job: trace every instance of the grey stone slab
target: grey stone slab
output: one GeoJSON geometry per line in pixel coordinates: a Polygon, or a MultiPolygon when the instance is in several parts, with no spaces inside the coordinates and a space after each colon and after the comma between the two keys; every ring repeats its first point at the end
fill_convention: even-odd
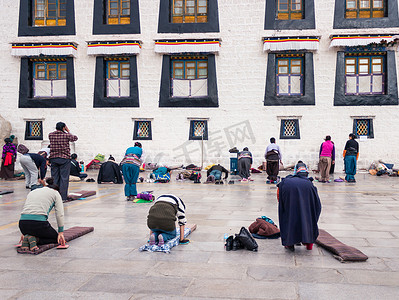
{"type": "Polygon", "coordinates": [[[125,300],[132,299],[134,293],[116,293],[94,292],[78,292],[70,291],[72,292],[54,291],[27,291],[15,298],[21,300],[30,300],[34,299],[47,300],[51,300],[55,299],[60,300],[80,299],[91,300],[110,300],[108,299],[117,300],[125,300]]]}
{"type": "Polygon", "coordinates": [[[304,300],[311,299],[347,299],[357,300],[370,299],[399,299],[399,288],[393,287],[370,285],[342,284],[330,284],[308,283],[299,283],[299,297],[304,300]]]}
{"type": "Polygon", "coordinates": [[[306,282],[329,283],[341,283],[345,281],[345,277],[339,272],[335,269],[317,268],[308,267],[304,266],[298,267],[299,266],[291,267],[273,266],[269,266],[266,268],[263,266],[249,266],[247,274],[251,278],[258,280],[266,281],[289,282],[306,282]]]}
{"type": "Polygon", "coordinates": [[[282,253],[275,255],[259,254],[259,252],[251,252],[242,250],[244,251],[217,252],[212,253],[208,263],[234,263],[232,262],[244,263],[248,265],[262,265],[267,266],[271,265],[284,266],[295,266],[294,256],[282,251],[282,253]]]}
{"type": "Polygon", "coordinates": [[[13,257],[0,257],[0,270],[6,270],[13,271],[17,270],[22,271],[30,270],[53,271],[60,271],[62,267],[61,266],[71,261],[71,259],[67,258],[62,258],[55,260],[49,260],[47,257],[28,255],[17,254],[13,257]]]}
{"type": "Polygon", "coordinates": [[[18,296],[19,290],[12,290],[0,288],[0,299],[14,299],[17,294],[18,296]]]}
{"type": "Polygon", "coordinates": [[[229,299],[297,299],[297,285],[293,283],[268,282],[253,280],[221,280],[217,279],[213,280],[209,279],[195,279],[188,289],[186,295],[193,297],[199,296],[200,297],[206,297],[210,298],[217,297],[221,298],[222,297],[229,299]]]}
{"type": "Polygon", "coordinates": [[[34,272],[31,270],[8,271],[0,274],[0,280],[1,284],[9,289],[28,290],[64,291],[68,291],[75,290],[92,277],[92,275],[85,274],[54,272],[45,272],[38,270],[34,272]],[[33,272],[34,276],[31,275],[33,272]]]}
{"type": "Polygon", "coordinates": [[[398,281],[399,283],[399,273],[394,271],[388,272],[384,272],[373,270],[341,270],[342,275],[346,277],[347,282],[351,284],[373,285],[380,286],[391,286],[399,288],[398,281]]]}
{"type": "Polygon", "coordinates": [[[86,291],[84,292],[93,291],[97,292],[120,293],[150,293],[153,295],[176,295],[183,296],[192,279],[167,277],[148,277],[138,276],[138,277],[125,274],[102,274],[95,276],[85,284],[79,288],[79,291],[86,291]]]}
{"type": "Polygon", "coordinates": [[[207,263],[209,264],[197,263],[187,263],[165,262],[159,262],[156,267],[149,270],[148,275],[151,276],[167,276],[193,278],[220,279],[233,279],[240,280],[246,277],[247,266],[233,263],[227,264],[228,263],[223,264],[207,263]]]}

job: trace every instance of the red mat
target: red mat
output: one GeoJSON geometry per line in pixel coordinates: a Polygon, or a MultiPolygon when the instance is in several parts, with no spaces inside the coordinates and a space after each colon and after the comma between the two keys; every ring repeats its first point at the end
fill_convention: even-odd
{"type": "Polygon", "coordinates": [[[66,201],[71,201],[76,200],[82,198],[86,198],[93,195],[96,195],[96,191],[89,191],[83,190],[78,192],[70,193],[68,196],[68,200],[66,201]]]}
{"type": "MultiPolygon", "coordinates": [[[[73,227],[64,231],[64,237],[67,243],[68,242],[82,236],[90,232],[94,231],[94,227],[73,227]]],[[[39,249],[36,251],[22,251],[19,246],[17,249],[17,252],[23,254],[35,254],[33,255],[39,254],[45,251],[58,246],[58,244],[47,244],[45,245],[38,245],[39,249]]]]}
{"type": "Polygon", "coordinates": [[[353,247],[347,245],[341,242],[335,238],[327,232],[325,230],[319,229],[319,235],[316,241],[316,245],[317,244],[331,252],[335,254],[334,257],[342,262],[355,261],[365,261],[369,258],[359,250],[353,247]]]}

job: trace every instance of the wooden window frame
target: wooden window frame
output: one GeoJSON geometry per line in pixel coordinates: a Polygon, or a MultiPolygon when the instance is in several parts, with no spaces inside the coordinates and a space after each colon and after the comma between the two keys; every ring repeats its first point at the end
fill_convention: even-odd
{"type": "MultiPolygon", "coordinates": [[[[130,63],[127,58],[120,57],[118,58],[114,57],[116,58],[105,58],[105,75],[106,73],[105,81],[112,80],[116,80],[120,81],[121,80],[125,80],[129,79],[130,82],[130,63]],[[111,77],[111,73],[110,73],[112,69],[115,70],[115,68],[110,68],[110,64],[116,64],[118,65],[117,69],[118,73],[117,77],[111,77]],[[122,73],[123,66],[127,66],[125,65],[129,66],[129,76],[123,76],[122,73]]],[[[121,96],[120,90],[119,92],[119,96],[108,96],[108,94],[106,91],[106,98],[111,98],[109,97],[116,98],[129,98],[130,96],[131,95],[125,96],[121,96]]]]}
{"type": "Polygon", "coordinates": [[[206,13],[199,13],[199,8],[204,6],[200,6],[200,0],[171,0],[170,19],[171,23],[177,24],[186,23],[208,23],[209,4],[209,0],[206,0],[206,13]],[[193,1],[194,3],[193,8],[194,6],[194,13],[188,13],[188,1],[193,1]],[[175,14],[175,8],[182,8],[182,14],[175,14]],[[182,6],[175,6],[176,1],[182,2],[182,6]]]}
{"type": "Polygon", "coordinates": [[[43,10],[39,10],[43,12],[43,17],[38,17],[37,14],[38,10],[37,9],[38,3],[37,5],[38,0],[34,0],[34,5],[32,5],[33,13],[32,11],[33,21],[33,26],[35,27],[58,26],[66,26],[66,20],[67,16],[66,15],[67,7],[66,9],[67,4],[67,0],[55,0],[56,10],[56,16],[54,17],[50,17],[49,14],[49,0],[43,0],[43,6],[44,6],[43,10]],[[61,16],[61,5],[64,4],[66,8],[62,10],[65,11],[65,16],[61,16]],[[47,24],[49,20],[54,20],[56,24],[47,24]]]}
{"type": "Polygon", "coordinates": [[[280,139],[300,139],[300,132],[299,123],[299,119],[281,119],[280,130],[280,139]],[[295,130],[295,135],[289,136],[285,135],[285,123],[289,121],[292,122],[294,122],[295,130]]]}
{"type": "Polygon", "coordinates": [[[43,140],[43,121],[41,120],[28,120],[30,121],[26,121],[25,132],[25,140],[43,140]],[[40,135],[38,135],[32,136],[31,131],[31,124],[34,122],[39,122],[40,124],[40,135]]]}
{"type": "MultiPolygon", "coordinates": [[[[106,24],[109,25],[117,25],[130,24],[131,20],[130,12],[131,10],[131,4],[130,0],[106,0],[106,24]],[[117,8],[118,13],[115,15],[116,14],[111,14],[111,1],[116,2],[118,7],[117,8]],[[126,9],[129,11],[129,14],[123,14],[123,10],[125,10],[126,9]],[[117,19],[117,23],[111,22],[110,23],[110,19],[117,19]],[[124,8],[123,7],[124,2],[128,4],[128,8],[124,8]]],[[[113,11],[116,8],[112,8],[113,11]]]]}
{"type": "Polygon", "coordinates": [[[172,56],[171,61],[171,67],[172,73],[171,71],[171,76],[174,80],[175,76],[175,63],[183,63],[183,78],[178,78],[181,79],[187,79],[188,81],[187,74],[187,63],[190,63],[195,62],[195,78],[190,78],[191,80],[200,79],[207,79],[208,77],[208,59],[205,57],[178,57],[172,56]],[[199,73],[199,69],[204,69],[206,68],[200,67],[198,67],[199,63],[205,63],[207,64],[206,71],[207,69],[207,76],[205,77],[200,77],[199,73]]]}
{"type": "Polygon", "coordinates": [[[360,117],[353,119],[353,131],[351,132],[357,136],[364,136],[370,139],[374,138],[374,132],[373,123],[373,119],[371,118],[363,118],[360,117]],[[361,121],[367,121],[368,125],[367,127],[368,133],[367,135],[359,135],[358,132],[358,122],[361,121]]]}
{"type": "Polygon", "coordinates": [[[61,60],[57,59],[57,60],[37,61],[38,62],[34,61],[33,64],[34,73],[33,71],[34,77],[32,78],[37,79],[52,80],[67,79],[61,77],[61,72],[60,67],[62,67],[61,69],[67,71],[67,65],[66,60],[61,60]],[[55,70],[57,75],[56,78],[50,78],[49,75],[49,70],[48,66],[53,65],[57,66],[56,67],[55,70]],[[38,78],[37,75],[38,72],[37,67],[40,66],[44,66],[44,70],[38,70],[40,71],[44,71],[46,77],[42,78],[38,78]]]}
{"type": "Polygon", "coordinates": [[[280,95],[289,96],[303,96],[304,94],[304,57],[301,53],[296,55],[277,55],[276,60],[276,92],[277,96],[282,96],[280,95]],[[283,77],[281,76],[287,76],[288,78],[288,89],[289,89],[288,93],[280,93],[279,90],[279,77],[283,77]],[[296,76],[300,77],[300,92],[298,93],[291,93],[291,78],[292,76],[296,76]],[[292,61],[301,61],[300,68],[301,69],[300,73],[292,73],[292,61]],[[288,62],[287,67],[287,73],[280,73],[279,70],[279,66],[280,61],[286,61],[288,62]]]}
{"type": "MultiPolygon", "coordinates": [[[[353,54],[351,53],[346,55],[344,61],[345,83],[345,95],[386,95],[385,87],[386,89],[386,69],[385,65],[386,59],[386,54],[382,53],[361,53],[353,54]],[[364,76],[371,76],[372,80],[374,75],[382,76],[382,92],[374,92],[372,91],[368,93],[363,93],[359,92],[359,77],[364,76]],[[356,77],[356,93],[347,93],[346,80],[347,77],[356,77]],[[347,74],[347,60],[355,58],[355,74],[347,74]],[[368,64],[367,62],[368,69],[368,73],[360,73],[359,60],[368,58],[368,64]],[[373,65],[381,65],[381,73],[373,73],[373,65]],[[377,64],[373,64],[373,59],[380,58],[382,63],[377,64]]],[[[372,89],[372,83],[371,85],[371,91],[372,89]]],[[[350,64],[352,66],[354,65],[350,64]]]]}
{"type": "Polygon", "coordinates": [[[365,0],[355,0],[356,7],[354,8],[348,8],[348,2],[351,1],[355,1],[353,0],[345,0],[345,18],[348,19],[353,19],[376,18],[382,18],[386,17],[387,13],[387,0],[382,0],[382,7],[374,7],[374,1],[376,0],[368,0],[369,2],[369,7],[363,8],[361,6],[361,2],[365,0]]]}
{"type": "Polygon", "coordinates": [[[304,4],[304,0],[286,0],[287,2],[287,10],[284,10],[280,9],[280,4],[281,0],[277,0],[277,4],[276,17],[277,20],[300,20],[304,18],[304,8],[303,10],[304,4]],[[293,5],[297,4],[299,2],[301,8],[299,10],[297,9],[292,9],[293,5]]]}

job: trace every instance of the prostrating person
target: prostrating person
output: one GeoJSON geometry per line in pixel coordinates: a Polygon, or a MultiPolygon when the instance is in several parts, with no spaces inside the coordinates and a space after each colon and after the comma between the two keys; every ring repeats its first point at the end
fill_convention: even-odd
{"type": "Polygon", "coordinates": [[[98,176],[97,181],[99,184],[103,183],[107,183],[122,184],[123,182],[122,173],[119,165],[115,162],[115,158],[111,155],[108,159],[108,161],[102,164],[100,168],[98,176]]]}
{"type": "Polygon", "coordinates": [[[295,175],[289,175],[283,179],[278,185],[277,196],[279,200],[278,209],[280,230],[282,245],[287,249],[294,251],[296,244],[301,243],[307,246],[307,250],[312,250],[313,244],[316,240],[319,233],[317,224],[321,211],[321,203],[318,194],[317,189],[308,177],[308,171],[306,165],[300,160],[295,168],[295,175]]]}
{"type": "Polygon", "coordinates": [[[239,176],[243,179],[240,181],[246,181],[251,180],[250,175],[250,171],[253,160],[252,159],[252,155],[248,148],[246,146],[242,151],[238,153],[238,164],[239,176]]]}
{"type": "Polygon", "coordinates": [[[26,188],[31,188],[37,186],[39,183],[44,186],[44,178],[46,177],[47,167],[47,161],[42,155],[34,153],[29,153],[29,149],[23,144],[18,144],[17,151],[22,154],[20,158],[20,163],[24,171],[25,175],[25,184],[26,188]]]}
{"type": "Polygon", "coordinates": [[[124,190],[127,201],[131,201],[135,199],[137,195],[137,190],[136,185],[140,170],[141,162],[141,157],[143,152],[141,143],[135,142],[134,147],[130,147],[126,150],[125,155],[121,163],[122,165],[122,171],[125,182],[124,190]]]}

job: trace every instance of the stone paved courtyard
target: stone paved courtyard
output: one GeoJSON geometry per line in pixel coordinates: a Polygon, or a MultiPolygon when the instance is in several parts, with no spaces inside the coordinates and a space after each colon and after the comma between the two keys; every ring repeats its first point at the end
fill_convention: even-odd
{"type": "MultiPolygon", "coordinates": [[[[148,238],[146,219],[150,204],[133,204],[124,200],[123,185],[99,185],[95,183],[78,182],[70,184],[70,191],[96,190],[98,195],[65,204],[65,226],[95,226],[94,232],[70,242],[70,248],[66,250],[51,249],[37,256],[17,254],[13,246],[19,239],[18,219],[27,193],[23,181],[0,181],[0,189],[14,189],[15,193],[2,196],[0,200],[0,299],[261,299],[399,299],[399,178],[373,177],[364,173],[359,173],[356,184],[338,183],[323,184],[316,183],[323,206],[319,227],[326,230],[343,242],[356,247],[369,256],[369,260],[362,263],[341,263],[329,253],[316,245],[312,252],[298,246],[295,253],[286,251],[281,245],[281,240],[258,240],[259,252],[251,252],[244,250],[229,253],[224,250],[223,237],[225,233],[231,234],[239,232],[241,226],[248,226],[258,217],[266,215],[278,223],[277,211],[276,186],[265,185],[265,174],[254,174],[255,182],[218,185],[194,184],[190,182],[177,182],[173,179],[169,184],[142,183],[138,185],[138,191],[153,190],[156,196],[162,193],[173,193],[182,198],[186,204],[188,222],[198,224],[198,229],[190,235],[191,244],[174,247],[170,254],[158,253],[142,253],[137,250],[148,238]]],[[[50,214],[50,223],[55,224],[55,215],[50,214]]],[[[96,174],[91,172],[90,176],[96,178],[96,174]]]]}

